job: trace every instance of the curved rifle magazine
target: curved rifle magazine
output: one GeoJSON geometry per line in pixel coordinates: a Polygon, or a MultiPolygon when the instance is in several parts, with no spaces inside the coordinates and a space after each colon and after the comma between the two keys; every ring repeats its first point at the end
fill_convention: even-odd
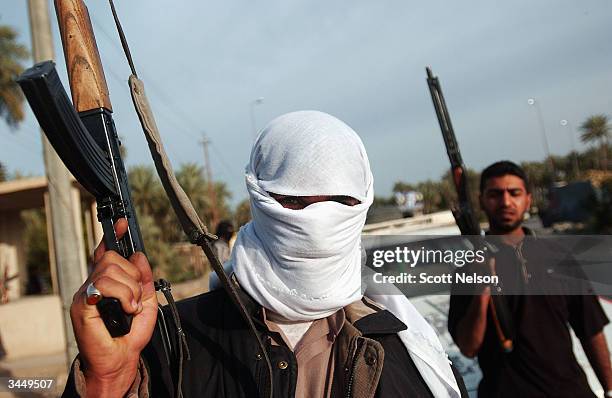
{"type": "Polygon", "coordinates": [[[82,122],[79,115],[74,108],[59,78],[53,61],[46,61],[37,64],[23,72],[17,81],[25,95],[43,131],[63,162],[72,174],[85,189],[97,198],[116,195],[116,190],[109,160],[106,152],[101,149],[82,122]]]}

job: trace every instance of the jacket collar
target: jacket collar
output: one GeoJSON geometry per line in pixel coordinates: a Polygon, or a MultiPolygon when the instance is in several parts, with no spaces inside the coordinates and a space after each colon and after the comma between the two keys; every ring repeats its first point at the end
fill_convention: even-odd
{"type": "Polygon", "coordinates": [[[390,312],[386,310],[382,310],[366,316],[354,322],[353,324],[364,336],[386,334],[394,334],[407,329],[406,325],[398,319],[390,312]]]}

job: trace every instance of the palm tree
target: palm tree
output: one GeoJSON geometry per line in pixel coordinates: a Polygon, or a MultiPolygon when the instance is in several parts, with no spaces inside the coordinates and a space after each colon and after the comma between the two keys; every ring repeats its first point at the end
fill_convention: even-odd
{"type": "Polygon", "coordinates": [[[28,52],[26,48],[20,44],[16,42],[17,33],[9,26],[0,26],[0,117],[4,118],[7,123],[10,127],[14,127],[24,118],[23,103],[23,94],[15,82],[15,78],[24,70],[19,62],[28,57],[28,52]]]}
{"type": "Polygon", "coordinates": [[[185,192],[192,202],[197,212],[202,219],[206,221],[211,205],[207,185],[207,181],[205,177],[203,168],[194,163],[185,163],[180,166],[176,174],[177,180],[185,192]]]}
{"type": "Polygon", "coordinates": [[[154,170],[151,166],[138,165],[130,168],[128,175],[134,206],[143,213],[151,216],[155,216],[162,212],[166,212],[167,210],[164,205],[165,196],[160,182],[154,170]]]}
{"type": "Polygon", "coordinates": [[[607,115],[603,114],[597,114],[587,118],[580,127],[580,130],[582,130],[581,141],[585,143],[592,143],[599,142],[599,146],[601,154],[600,160],[600,164],[603,169],[607,171],[607,163],[608,141],[611,132],[611,128],[609,124],[609,119],[607,115]]]}
{"type": "Polygon", "coordinates": [[[231,199],[232,195],[228,189],[226,183],[218,181],[213,184],[214,193],[217,206],[217,214],[220,220],[225,219],[231,218],[231,211],[228,204],[229,199],[231,199]]]}
{"type": "Polygon", "coordinates": [[[234,214],[234,225],[238,228],[247,223],[251,220],[250,202],[249,199],[244,199],[237,205],[234,214]]]}
{"type": "Polygon", "coordinates": [[[187,163],[180,166],[176,174],[177,180],[191,200],[200,218],[206,223],[211,230],[215,230],[214,222],[230,216],[230,211],[226,201],[232,196],[224,183],[212,181],[211,188],[215,199],[211,198],[209,187],[203,168],[194,163],[187,163]],[[216,206],[214,210],[212,206],[216,206]]]}

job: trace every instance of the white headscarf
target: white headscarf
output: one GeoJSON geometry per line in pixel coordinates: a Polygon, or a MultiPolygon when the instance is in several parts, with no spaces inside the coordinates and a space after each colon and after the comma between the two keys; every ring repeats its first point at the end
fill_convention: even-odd
{"type": "MultiPolygon", "coordinates": [[[[364,225],[367,211],[373,200],[373,180],[367,155],[360,139],[351,128],[331,115],[314,111],[301,111],[282,115],[265,127],[256,139],[246,171],[246,185],[249,193],[253,220],[240,229],[230,259],[224,266],[227,271],[234,271],[241,287],[259,304],[289,320],[306,321],[324,318],[349,304],[361,299],[361,232],[364,225]],[[352,197],[362,202],[354,207],[331,201],[318,202],[299,210],[286,209],[267,193],[294,196],[336,195],[352,197]]],[[[435,333],[404,295],[372,296],[407,325],[408,329],[398,334],[435,397],[460,397],[459,390],[447,358],[435,333]]],[[[218,280],[212,276],[211,289],[218,287],[218,280]]]]}
{"type": "Polygon", "coordinates": [[[254,145],[246,172],[246,182],[250,198],[253,220],[240,230],[229,261],[232,265],[240,286],[260,304],[289,320],[302,321],[320,319],[361,298],[361,245],[360,234],[364,225],[367,211],[373,199],[373,181],[366,152],[357,134],[343,122],[325,113],[312,111],[303,111],[286,114],[272,121],[259,135],[254,145]],[[267,193],[296,196],[335,195],[349,196],[359,200],[360,204],[349,206],[333,201],[318,202],[299,210],[286,209],[267,193]]]}

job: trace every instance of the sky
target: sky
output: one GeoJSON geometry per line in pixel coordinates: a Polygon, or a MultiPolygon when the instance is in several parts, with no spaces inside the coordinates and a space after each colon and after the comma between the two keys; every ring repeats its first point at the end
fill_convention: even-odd
{"type": "MultiPolygon", "coordinates": [[[[269,121],[286,112],[308,109],[324,111],[342,119],[361,136],[369,156],[378,196],[389,196],[395,181],[414,182],[438,178],[450,167],[425,80],[425,65],[430,65],[440,80],[466,166],[480,170],[496,160],[542,160],[545,153],[535,108],[526,102],[534,97],[540,106],[551,153],[559,155],[586,147],[580,143],[578,127],[588,116],[598,113],[612,114],[612,3],[607,0],[420,1],[398,0],[286,0],[252,1],[242,0],[210,1],[115,0],[140,78],[144,81],[168,154],[175,167],[186,162],[205,163],[200,142],[204,133],[211,142],[210,159],[214,178],[225,182],[233,195],[233,204],[247,197],[243,174],[255,133],[269,121]],[[261,105],[253,101],[263,96],[261,105]]],[[[113,103],[115,123],[127,151],[127,166],[152,163],[126,84],[130,71],[122,54],[107,0],[87,0],[113,103]]],[[[12,172],[39,175],[45,174],[37,122],[28,108],[27,119],[14,131],[0,121],[0,161],[12,172]]],[[[15,27],[23,44],[31,46],[26,0],[0,1],[0,23],[15,27]]],[[[56,59],[64,85],[68,88],[58,28],[52,16],[56,59]]]]}

